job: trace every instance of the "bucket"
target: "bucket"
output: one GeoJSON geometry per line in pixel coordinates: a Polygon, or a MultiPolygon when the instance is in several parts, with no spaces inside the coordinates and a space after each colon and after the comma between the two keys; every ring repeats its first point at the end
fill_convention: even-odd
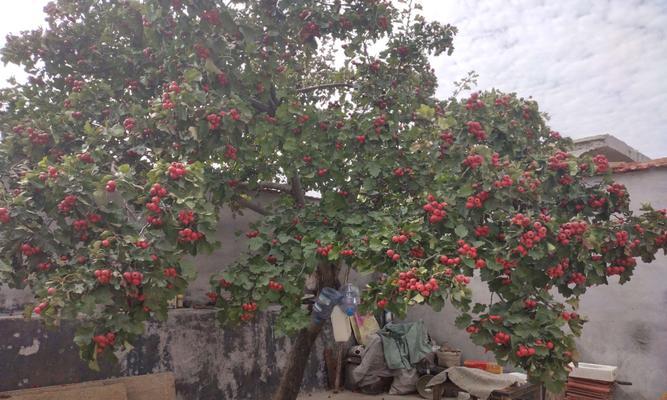
{"type": "Polygon", "coordinates": [[[447,368],[461,365],[461,351],[454,349],[448,349],[450,348],[444,349],[442,348],[436,352],[437,357],[438,361],[438,365],[443,367],[447,367],[447,368]]]}

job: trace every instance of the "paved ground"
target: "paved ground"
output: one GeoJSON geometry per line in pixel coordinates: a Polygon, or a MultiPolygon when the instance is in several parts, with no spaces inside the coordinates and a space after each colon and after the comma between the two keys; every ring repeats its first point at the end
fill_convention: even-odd
{"type": "MultiPolygon", "coordinates": [[[[389,395],[385,394],[373,396],[360,394],[346,391],[335,394],[331,392],[322,392],[306,394],[301,395],[297,400],[423,400],[423,398],[416,394],[410,395],[389,395]]],[[[447,400],[447,398],[443,398],[443,400],[447,400]]]]}

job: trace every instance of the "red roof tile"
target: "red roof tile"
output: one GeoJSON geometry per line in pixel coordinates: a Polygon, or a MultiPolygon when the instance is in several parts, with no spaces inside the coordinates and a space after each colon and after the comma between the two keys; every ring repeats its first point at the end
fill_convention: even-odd
{"type": "Polygon", "coordinates": [[[656,168],[663,168],[667,167],[667,157],[663,157],[665,158],[661,158],[644,162],[614,162],[610,163],[612,169],[614,173],[622,173],[629,172],[638,171],[656,168]]]}

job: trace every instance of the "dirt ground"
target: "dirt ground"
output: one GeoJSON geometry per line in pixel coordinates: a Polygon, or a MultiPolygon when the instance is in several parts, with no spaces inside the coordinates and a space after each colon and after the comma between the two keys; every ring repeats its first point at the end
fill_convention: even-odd
{"type": "MultiPolygon", "coordinates": [[[[298,400],[418,400],[422,400],[424,399],[417,394],[409,395],[392,395],[384,394],[372,396],[355,393],[347,391],[336,393],[328,392],[321,392],[305,394],[299,396],[298,400]]],[[[449,398],[443,398],[443,400],[447,400],[449,398]]],[[[451,399],[455,400],[455,398],[451,399]]]]}

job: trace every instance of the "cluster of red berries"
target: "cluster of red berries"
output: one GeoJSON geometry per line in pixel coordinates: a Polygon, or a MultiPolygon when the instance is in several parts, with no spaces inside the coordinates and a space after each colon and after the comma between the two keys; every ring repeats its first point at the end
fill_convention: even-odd
{"type": "Polygon", "coordinates": [[[478,141],[482,141],[486,140],[486,133],[482,126],[479,122],[474,121],[470,121],[466,123],[466,125],[469,133],[473,135],[478,141]]]}
{"type": "Polygon", "coordinates": [[[194,49],[197,56],[203,59],[206,59],[210,57],[210,50],[201,44],[195,44],[194,49]]]}
{"type": "Polygon", "coordinates": [[[569,167],[567,161],[570,157],[569,153],[561,151],[558,151],[549,158],[548,163],[548,168],[554,171],[563,170],[567,170],[569,167]]]}
{"type": "Polygon", "coordinates": [[[472,154],[467,156],[465,160],[463,161],[463,165],[464,165],[472,169],[476,169],[477,168],[483,164],[484,160],[483,156],[482,156],[478,154],[472,154]]]}
{"type": "Polygon", "coordinates": [[[613,183],[607,187],[607,191],[611,194],[615,195],[620,198],[625,198],[627,194],[627,190],[625,186],[623,184],[617,183],[613,183]]]}
{"type": "Polygon", "coordinates": [[[376,302],[378,308],[383,309],[387,306],[388,302],[388,300],[383,298],[383,299],[378,300],[377,303],[376,302]]]}
{"type": "Polygon", "coordinates": [[[48,133],[44,132],[37,131],[32,128],[28,128],[28,136],[29,140],[32,144],[39,145],[47,145],[51,136],[48,133]]]}
{"type": "Polygon", "coordinates": [[[447,151],[454,141],[454,137],[452,133],[448,131],[443,131],[440,135],[441,142],[439,150],[440,152],[439,158],[442,159],[445,157],[447,151]]]}
{"type": "Polygon", "coordinates": [[[410,291],[415,291],[426,297],[430,296],[431,293],[439,288],[438,282],[435,278],[431,278],[425,281],[418,279],[415,273],[416,269],[412,269],[399,273],[396,283],[399,292],[410,291]]]}
{"type": "Polygon", "coordinates": [[[107,284],[111,281],[112,274],[111,270],[107,269],[104,269],[100,270],[98,269],[94,271],[94,275],[97,280],[100,284],[107,284]]]}
{"type": "Polygon", "coordinates": [[[479,98],[479,94],[475,92],[475,93],[470,94],[472,95],[467,99],[465,107],[469,110],[475,110],[483,108],[485,106],[484,102],[480,99],[479,98]]]}
{"type": "Polygon", "coordinates": [[[323,246],[319,240],[316,240],[316,244],[318,245],[316,252],[317,254],[323,257],[328,257],[328,256],[330,252],[333,248],[333,244],[324,245],[323,246]]]}
{"type": "Polygon", "coordinates": [[[536,300],[530,299],[525,299],[524,302],[524,308],[529,309],[527,310],[532,310],[536,308],[538,303],[537,302],[536,300]]]}
{"type": "Polygon", "coordinates": [[[135,246],[138,248],[142,249],[146,249],[151,246],[150,245],[146,240],[140,240],[136,242],[135,241],[135,246]]]}
{"type": "Polygon", "coordinates": [[[520,358],[529,357],[535,354],[536,351],[535,348],[525,346],[525,345],[522,344],[518,346],[518,349],[515,354],[520,358]]]}
{"type": "Polygon", "coordinates": [[[455,276],[454,279],[457,283],[466,285],[470,283],[471,282],[471,278],[467,276],[460,274],[459,274],[455,276]]]}
{"type": "Polygon", "coordinates": [[[42,251],[41,250],[40,248],[36,246],[32,246],[28,243],[23,243],[21,246],[21,253],[27,257],[30,257],[34,255],[38,254],[42,251]]]}
{"type": "Polygon", "coordinates": [[[528,227],[531,223],[531,221],[529,217],[527,217],[520,213],[517,213],[511,220],[512,224],[517,225],[521,227],[528,227]]]}
{"type": "Polygon", "coordinates": [[[533,176],[532,172],[527,171],[523,173],[522,178],[518,181],[519,186],[517,189],[520,193],[524,193],[526,190],[535,191],[541,185],[541,181],[533,176]]]}
{"type": "Polygon", "coordinates": [[[622,247],[624,247],[627,243],[629,239],[629,235],[627,231],[623,230],[615,233],[616,242],[617,246],[622,247]]]}
{"type": "Polygon", "coordinates": [[[98,214],[94,213],[90,213],[87,217],[88,221],[93,224],[96,224],[102,221],[102,216],[98,214]]]}
{"type": "Polygon", "coordinates": [[[497,188],[509,187],[513,185],[513,181],[511,177],[508,175],[504,175],[501,179],[494,182],[494,186],[497,188]]]}
{"type": "Polygon", "coordinates": [[[178,214],[178,220],[179,220],[181,224],[186,226],[191,224],[194,222],[195,218],[195,214],[193,211],[189,210],[180,210],[178,214]]]}
{"type": "Polygon", "coordinates": [[[494,341],[497,345],[501,346],[506,345],[510,343],[511,337],[509,334],[502,332],[497,332],[494,336],[494,341]]]}
{"type": "Polygon", "coordinates": [[[210,130],[214,130],[217,129],[222,121],[222,117],[219,115],[215,113],[210,113],[206,118],[207,122],[208,120],[209,128],[210,130]]]}
{"type": "Polygon", "coordinates": [[[408,175],[412,175],[413,173],[413,169],[409,167],[398,167],[393,170],[393,174],[398,177],[401,177],[407,174],[408,175]]]}
{"type": "Polygon", "coordinates": [[[156,196],[161,198],[167,196],[168,192],[165,188],[162,187],[159,183],[155,183],[151,188],[149,192],[150,197],[151,196],[156,196]]]}
{"type": "Polygon", "coordinates": [[[242,309],[244,312],[240,317],[241,321],[246,321],[251,320],[253,316],[252,312],[253,314],[257,309],[257,304],[253,302],[248,302],[250,303],[246,303],[242,304],[242,309]]]}
{"type": "Polygon", "coordinates": [[[472,246],[464,241],[465,240],[458,240],[456,244],[460,247],[457,250],[458,254],[462,256],[466,256],[470,258],[477,258],[478,254],[477,253],[477,248],[472,246]]]}
{"type": "Polygon", "coordinates": [[[429,219],[429,223],[434,224],[440,222],[447,216],[447,212],[443,209],[449,205],[445,202],[438,202],[434,196],[429,194],[427,198],[427,203],[422,206],[423,210],[429,214],[428,221],[429,219]]]}
{"type": "Polygon", "coordinates": [[[279,292],[283,290],[284,289],[284,285],[278,282],[271,280],[270,280],[268,285],[269,289],[274,291],[279,292]]]}
{"type": "Polygon", "coordinates": [[[246,233],[246,237],[249,238],[254,238],[259,236],[260,232],[258,230],[254,230],[246,233]]]}
{"type": "Polygon", "coordinates": [[[168,93],[163,93],[162,96],[162,108],[165,110],[170,110],[176,107],[175,106],[175,105],[171,99],[170,94],[168,93]]]}
{"type": "Polygon", "coordinates": [[[505,95],[501,97],[495,99],[495,103],[494,101],[495,106],[502,106],[507,107],[509,106],[510,96],[505,95]]]}
{"type": "Polygon", "coordinates": [[[51,267],[51,263],[47,261],[48,262],[42,262],[37,265],[38,270],[42,271],[46,271],[50,269],[51,267]]]}
{"type": "Polygon", "coordinates": [[[90,164],[94,163],[94,160],[91,154],[87,152],[85,152],[78,154],[77,157],[78,160],[84,163],[90,164]]]}
{"type": "Polygon", "coordinates": [[[213,25],[218,25],[220,22],[220,13],[217,9],[213,8],[213,9],[206,10],[201,13],[201,19],[213,25]]]}
{"type": "Polygon", "coordinates": [[[226,73],[221,71],[217,76],[217,80],[220,85],[223,86],[227,86],[229,83],[230,82],[228,77],[226,73]]]}
{"type": "Polygon", "coordinates": [[[350,249],[344,249],[340,251],[340,255],[345,256],[353,256],[355,254],[354,250],[350,249]]]}
{"type": "Polygon", "coordinates": [[[603,173],[607,171],[609,167],[609,162],[606,156],[602,155],[603,154],[599,154],[594,157],[593,156],[593,161],[596,165],[596,172],[599,173],[603,173]]]}
{"type": "Polygon", "coordinates": [[[465,207],[468,209],[478,208],[482,208],[484,203],[489,197],[489,193],[485,191],[481,191],[481,192],[473,196],[468,197],[466,201],[465,207]]]}
{"type": "Polygon", "coordinates": [[[563,245],[568,245],[571,240],[578,238],[587,230],[588,226],[586,222],[582,221],[572,221],[561,225],[557,237],[559,242],[563,245]]]}
{"type": "Polygon", "coordinates": [[[227,288],[231,287],[232,283],[228,281],[223,278],[222,277],[219,281],[219,285],[223,288],[227,288]]]}
{"type": "Polygon", "coordinates": [[[384,126],[386,125],[387,121],[385,116],[384,115],[380,115],[373,120],[373,124],[376,134],[380,134],[384,126]]]}
{"type": "Polygon", "coordinates": [[[461,261],[461,257],[448,257],[445,255],[441,255],[438,260],[440,264],[450,266],[458,265],[461,261]]]}
{"type": "Polygon", "coordinates": [[[130,285],[138,286],[142,284],[143,280],[143,275],[142,273],[137,271],[131,272],[127,272],[123,273],[123,277],[127,283],[132,284],[130,285]]]}
{"type": "Polygon", "coordinates": [[[397,262],[399,261],[401,257],[399,253],[392,249],[390,249],[386,251],[386,254],[392,261],[397,262]]]}
{"type": "Polygon", "coordinates": [[[320,36],[320,26],[316,23],[312,21],[311,21],[309,22],[308,22],[301,28],[300,33],[300,37],[304,42],[312,38],[320,36]]]}
{"type": "Polygon", "coordinates": [[[542,222],[536,221],[533,225],[534,230],[529,230],[523,233],[520,240],[521,245],[528,249],[532,248],[543,239],[547,236],[547,228],[540,223],[542,222]]]}
{"type": "Polygon", "coordinates": [[[164,277],[168,278],[172,278],[177,277],[178,274],[176,269],[172,267],[168,268],[165,268],[163,272],[164,277]]]}
{"type": "Polygon", "coordinates": [[[627,269],[633,268],[637,263],[635,259],[631,256],[627,256],[612,261],[610,267],[607,267],[606,272],[609,276],[615,275],[619,275],[625,272],[626,268],[627,269]]]}
{"type": "Polygon", "coordinates": [[[115,333],[111,332],[101,335],[97,335],[93,337],[93,341],[95,342],[96,346],[96,352],[99,353],[103,352],[105,348],[109,347],[113,347],[115,343],[116,337],[115,333]]]}
{"type": "Polygon", "coordinates": [[[478,237],[485,237],[489,235],[490,231],[490,230],[489,226],[485,225],[481,226],[477,226],[475,229],[475,235],[478,237]]]}
{"type": "Polygon", "coordinates": [[[562,311],[561,316],[565,321],[568,321],[572,319],[576,319],[579,317],[577,313],[575,312],[563,312],[562,311]]]}
{"type": "Polygon", "coordinates": [[[480,329],[478,326],[473,324],[474,325],[468,325],[470,326],[466,327],[466,332],[472,335],[472,334],[476,334],[479,333],[480,329]]]}
{"type": "Polygon", "coordinates": [[[183,163],[177,162],[172,162],[170,166],[168,168],[168,173],[170,178],[174,180],[177,180],[184,176],[187,172],[183,163]]]}
{"type": "Polygon", "coordinates": [[[366,140],[366,136],[362,134],[361,135],[357,135],[355,138],[358,143],[361,144],[365,144],[366,140]]]}
{"type": "Polygon", "coordinates": [[[589,206],[595,209],[603,208],[607,202],[607,199],[603,197],[599,197],[595,195],[591,195],[589,198],[588,203],[589,206]]]}
{"type": "Polygon", "coordinates": [[[69,213],[76,203],[78,198],[74,195],[68,195],[57,205],[59,212],[64,213],[69,213]]]}
{"type": "Polygon", "coordinates": [[[578,272],[573,272],[570,277],[570,278],[568,282],[570,284],[581,285],[585,284],[586,280],[586,276],[582,273],[578,272]]]}
{"type": "Polygon", "coordinates": [[[130,117],[126,118],[125,118],[123,122],[123,127],[126,129],[124,130],[131,131],[136,125],[136,121],[134,118],[130,117]]]}
{"type": "Polygon", "coordinates": [[[565,270],[567,270],[569,266],[569,259],[564,259],[554,266],[547,269],[546,274],[552,279],[556,279],[561,277],[565,274],[565,270]]]}
{"type": "Polygon", "coordinates": [[[179,242],[194,242],[199,240],[203,238],[204,236],[203,232],[199,232],[189,228],[185,228],[183,229],[178,231],[179,238],[179,242]]]}
{"type": "Polygon", "coordinates": [[[84,231],[88,229],[88,223],[89,222],[84,219],[80,219],[72,222],[73,229],[78,232],[84,231]]]}
{"type": "Polygon", "coordinates": [[[11,218],[8,209],[4,207],[0,207],[0,223],[6,224],[10,222],[11,218]]]}
{"type": "Polygon", "coordinates": [[[318,176],[322,177],[326,175],[328,173],[328,169],[326,168],[319,168],[317,172],[318,176]]]}
{"type": "Polygon", "coordinates": [[[226,144],[226,149],[224,154],[226,158],[233,160],[237,160],[238,156],[237,155],[237,150],[234,146],[230,144],[226,144]]]}

